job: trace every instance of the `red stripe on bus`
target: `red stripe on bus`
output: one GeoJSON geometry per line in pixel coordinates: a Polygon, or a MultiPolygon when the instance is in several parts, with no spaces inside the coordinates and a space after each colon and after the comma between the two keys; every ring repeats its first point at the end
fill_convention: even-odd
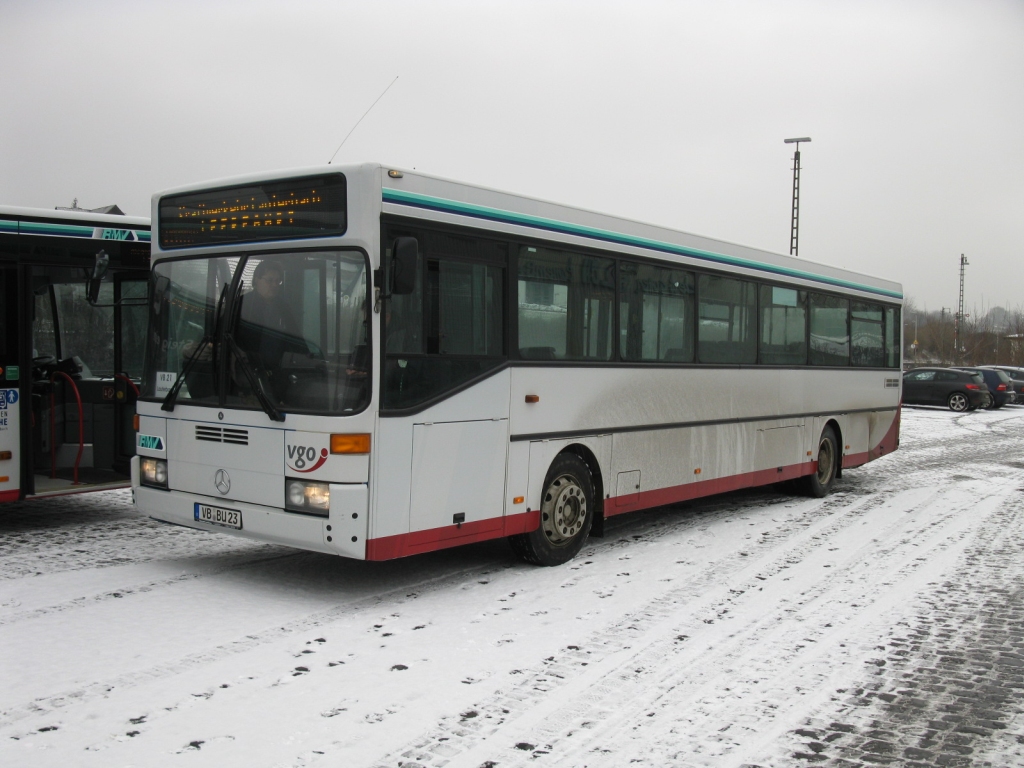
{"type": "Polygon", "coordinates": [[[0,503],[6,502],[19,501],[20,489],[13,489],[15,490],[0,491],[0,503]]]}
{"type": "Polygon", "coordinates": [[[508,516],[476,521],[368,540],[366,550],[366,560],[387,560],[409,555],[429,552],[454,546],[478,542],[536,530],[540,522],[538,510],[508,516]]]}
{"type": "MultiPolygon", "coordinates": [[[[366,560],[385,560],[534,531],[540,524],[539,511],[529,512],[379,538],[367,541],[366,560]]],[[[628,512],[657,507],[708,496],[795,479],[817,472],[817,460],[810,459],[797,464],[745,473],[605,499],[604,516],[609,517],[628,512]]],[[[858,466],[895,450],[898,443],[900,413],[898,409],[893,423],[878,445],[866,452],[844,456],[843,468],[858,466]]]]}
{"type": "Polygon", "coordinates": [[[817,462],[809,460],[803,463],[764,470],[756,471],[637,493],[622,497],[611,497],[606,500],[604,512],[605,518],[628,512],[666,505],[741,489],[785,481],[812,474],[817,471],[817,462]]]}

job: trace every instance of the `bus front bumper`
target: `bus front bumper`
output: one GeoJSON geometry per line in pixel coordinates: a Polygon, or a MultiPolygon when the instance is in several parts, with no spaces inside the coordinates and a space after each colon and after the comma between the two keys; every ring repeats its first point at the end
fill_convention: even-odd
{"type": "Polygon", "coordinates": [[[331,509],[328,517],[297,514],[282,509],[176,491],[167,491],[139,485],[133,488],[136,509],[141,513],[159,521],[211,532],[231,534],[265,542],[358,559],[366,559],[367,485],[331,485],[331,509]],[[238,511],[241,516],[241,529],[196,520],[196,504],[238,511]]]}

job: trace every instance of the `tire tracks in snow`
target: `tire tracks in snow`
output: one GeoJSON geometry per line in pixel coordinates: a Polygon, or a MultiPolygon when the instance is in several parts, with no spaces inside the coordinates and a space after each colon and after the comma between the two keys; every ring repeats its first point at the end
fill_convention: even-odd
{"type": "MultiPolygon", "coordinates": [[[[864,664],[878,661],[875,647],[845,643],[854,627],[863,638],[863,625],[877,626],[882,634],[892,610],[905,608],[908,591],[915,596],[948,572],[974,539],[974,522],[962,512],[969,500],[975,504],[971,513],[992,516],[1006,499],[1002,488],[991,491],[981,499],[960,489],[907,511],[908,515],[940,501],[948,507],[939,519],[925,519],[889,536],[885,532],[866,542],[847,559],[847,564],[802,593],[787,608],[777,602],[758,607],[756,621],[726,639],[710,640],[690,668],[673,669],[664,684],[648,685],[631,712],[618,717],[617,727],[601,730],[602,743],[626,745],[627,755],[621,748],[599,760],[590,759],[591,748],[581,745],[576,752],[591,766],[631,764],[662,765],[667,761],[693,765],[744,765],[802,721],[808,710],[836,696],[837,688],[861,673],[864,664]],[[651,732],[670,729],[642,716],[647,708],[671,722],[685,725],[684,748],[668,748],[673,739],[651,739],[651,732]],[[678,718],[680,708],[689,712],[686,718],[678,718]],[[767,659],[764,648],[777,651],[767,659]]],[[[813,556],[801,566],[809,570],[819,566],[813,556]]]]}
{"type": "MultiPolygon", "coordinates": [[[[300,632],[315,630],[352,613],[383,604],[397,607],[422,595],[455,587],[501,568],[521,567],[510,559],[503,563],[494,562],[446,572],[424,581],[421,573],[411,569],[402,582],[384,591],[318,611],[263,631],[243,635],[202,652],[186,655],[178,659],[89,684],[0,710],[0,730],[31,716],[43,716],[72,705],[81,705],[118,689],[122,690],[157,681],[272,643],[300,632]]],[[[624,525],[640,533],[588,543],[587,556],[653,541],[693,526],[694,522],[709,524],[718,518],[773,505],[779,500],[759,494],[738,510],[734,498],[726,496],[696,507],[697,517],[679,514],[679,510],[663,509],[636,528],[624,525]]],[[[277,555],[180,574],[173,577],[104,590],[100,594],[80,597],[54,605],[10,614],[0,619],[1,626],[76,610],[83,610],[134,594],[152,593],[191,581],[198,581],[225,573],[263,565],[271,561],[304,556],[309,554],[296,550],[277,555]]],[[[806,518],[813,519],[824,505],[840,503],[834,498],[812,504],[803,512],[806,518]]]]}
{"type": "Polygon", "coordinates": [[[290,551],[286,553],[260,557],[249,557],[246,561],[217,567],[206,568],[180,574],[167,578],[132,584],[121,588],[108,589],[94,595],[77,597],[63,602],[29,610],[19,611],[0,617],[0,627],[68,611],[85,608],[139,594],[144,594],[190,581],[218,576],[227,573],[303,555],[300,551],[290,551]]]}
{"type": "MultiPolygon", "coordinates": [[[[104,697],[114,690],[122,690],[157,681],[236,655],[302,632],[316,629],[355,612],[382,604],[401,605],[407,600],[460,583],[468,576],[493,571],[494,566],[473,566],[453,573],[449,572],[425,581],[414,572],[409,573],[406,581],[388,590],[357,598],[261,631],[247,634],[215,646],[205,651],[187,655],[174,660],[44,697],[0,711],[0,729],[8,727],[27,717],[45,715],[72,705],[81,705],[99,697],[104,697]]],[[[153,582],[160,588],[184,581],[208,577],[220,572],[259,565],[258,561],[197,574],[184,574],[179,578],[153,582]]],[[[278,557],[283,558],[304,555],[298,552],[278,557]]],[[[90,602],[105,602],[105,594],[90,602]]]]}
{"type": "MultiPolygon", "coordinates": [[[[682,603],[703,598],[734,571],[751,569],[783,571],[796,561],[787,552],[769,551],[765,560],[755,557],[746,561],[732,552],[710,562],[684,586],[669,590],[638,609],[624,616],[607,628],[597,632],[579,646],[572,646],[531,669],[516,670],[525,676],[511,689],[467,710],[477,713],[471,718],[449,719],[439,723],[435,729],[376,763],[380,766],[393,766],[416,755],[421,763],[426,748],[442,763],[466,749],[454,746],[482,729],[488,731],[536,707],[549,698],[551,692],[572,682],[610,656],[629,649],[643,640],[653,627],[671,617],[682,603]]],[[[833,512],[857,512],[881,502],[865,497],[851,500],[847,495],[835,495],[822,500],[805,501],[795,515],[758,542],[746,542],[744,546],[756,555],[758,550],[773,550],[787,542],[794,546],[807,546],[817,531],[847,525],[833,516],[833,512]]],[[[721,513],[734,516],[753,511],[764,504],[756,503],[754,509],[736,505],[734,500],[715,502],[728,509],[721,513]]],[[[621,540],[584,552],[581,556],[598,558],[603,550],[633,543],[621,540]]],[[[475,744],[480,738],[469,739],[475,744]]],[[[696,521],[705,522],[702,515],[696,521]]],[[[323,752],[330,754],[329,746],[323,752]]]]}
{"type": "MultiPolygon", "coordinates": [[[[511,766],[527,763],[600,764],[623,765],[621,752],[594,752],[595,735],[601,733],[600,743],[613,744],[619,730],[639,727],[649,709],[673,710],[715,696],[717,682],[739,670],[768,679],[780,659],[770,659],[768,670],[758,670],[757,652],[766,637],[789,650],[785,665],[797,667],[812,655],[835,646],[845,626],[877,607],[867,596],[882,590],[884,583],[920,571],[928,558],[905,561],[904,554],[923,547],[913,537],[924,537],[930,552],[952,548],[969,525],[952,508],[936,519],[925,519],[890,543],[884,529],[905,523],[904,516],[933,506],[943,494],[933,491],[907,491],[884,498],[860,498],[812,525],[760,543],[761,555],[743,563],[731,555],[714,562],[688,586],[668,591],[614,625],[536,666],[517,684],[468,710],[474,717],[447,718],[428,733],[374,763],[380,768],[415,765],[472,768],[490,763],[511,766]],[[789,569],[831,567],[830,576],[801,594],[795,582],[770,597],[758,590],[769,580],[781,588],[789,569]],[[826,609],[846,592],[840,603],[848,612],[839,625],[816,628],[817,638],[793,617],[803,612],[826,609]],[[843,536],[864,541],[841,560],[846,565],[820,561],[839,560],[823,545],[843,536]],[[754,616],[734,631],[729,622],[740,606],[754,616]],[[881,522],[891,513],[901,517],[866,533],[855,529],[881,522]],[[868,566],[863,559],[867,550],[886,566],[880,570],[868,566]],[[679,623],[680,610],[686,610],[689,619],[679,623]]],[[[705,702],[701,719],[708,720],[716,709],[705,702]]],[[[761,679],[748,684],[756,689],[761,679]]]]}

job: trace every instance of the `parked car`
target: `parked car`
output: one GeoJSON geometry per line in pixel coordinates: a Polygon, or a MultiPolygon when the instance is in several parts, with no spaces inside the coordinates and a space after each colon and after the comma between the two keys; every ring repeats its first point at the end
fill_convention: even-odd
{"type": "Polygon", "coordinates": [[[944,405],[955,411],[968,411],[987,405],[992,398],[981,374],[946,368],[917,368],[905,373],[903,379],[903,402],[907,404],[944,405]]]}
{"type": "Polygon", "coordinates": [[[969,367],[960,367],[958,370],[981,374],[992,397],[991,401],[987,407],[994,409],[1000,408],[1010,402],[1014,401],[1013,387],[1011,377],[1003,371],[991,368],[969,367]]]}
{"type": "Polygon", "coordinates": [[[979,368],[1000,370],[1006,373],[1011,379],[1011,385],[1015,395],[1017,404],[1024,404],[1024,369],[1009,366],[989,365],[984,366],[978,366],[979,368]]]}

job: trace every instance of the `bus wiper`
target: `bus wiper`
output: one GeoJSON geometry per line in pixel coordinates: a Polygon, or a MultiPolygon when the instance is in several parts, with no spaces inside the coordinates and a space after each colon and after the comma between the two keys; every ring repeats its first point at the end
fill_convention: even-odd
{"type": "Polygon", "coordinates": [[[285,417],[275,406],[263,387],[258,375],[251,365],[244,353],[237,344],[231,334],[225,334],[224,338],[232,351],[262,408],[273,421],[284,422],[285,417]]]}
{"type": "Polygon", "coordinates": [[[213,342],[213,335],[205,335],[200,341],[189,357],[179,373],[170,389],[162,402],[161,409],[165,411],[173,411],[178,394],[185,381],[186,376],[191,370],[205,348],[213,342]]]}
{"type": "Polygon", "coordinates": [[[186,376],[200,356],[205,347],[213,343],[216,336],[222,310],[229,286],[224,284],[214,314],[214,332],[203,336],[197,346],[191,354],[162,402],[161,409],[165,411],[173,411],[178,394],[185,381],[186,376]]]}

